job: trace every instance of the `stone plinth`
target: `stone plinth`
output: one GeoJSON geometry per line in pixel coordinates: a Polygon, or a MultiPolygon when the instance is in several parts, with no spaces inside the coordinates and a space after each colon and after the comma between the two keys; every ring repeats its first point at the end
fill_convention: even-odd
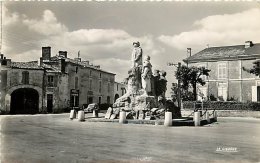
{"type": "Polygon", "coordinates": [[[153,96],[136,96],[135,99],[135,105],[134,110],[137,111],[148,111],[152,109],[153,108],[157,107],[157,101],[155,97],[153,96]]]}

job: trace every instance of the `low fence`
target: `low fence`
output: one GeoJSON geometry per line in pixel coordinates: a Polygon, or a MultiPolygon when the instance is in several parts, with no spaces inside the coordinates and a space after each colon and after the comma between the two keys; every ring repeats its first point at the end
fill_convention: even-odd
{"type": "Polygon", "coordinates": [[[245,111],[260,111],[260,103],[258,102],[242,102],[224,101],[209,101],[203,102],[203,104],[200,101],[200,103],[192,101],[184,101],[183,104],[183,109],[188,110],[201,109],[203,105],[203,109],[212,110],[228,110],[230,111],[235,110],[240,111],[238,110],[245,111]]]}

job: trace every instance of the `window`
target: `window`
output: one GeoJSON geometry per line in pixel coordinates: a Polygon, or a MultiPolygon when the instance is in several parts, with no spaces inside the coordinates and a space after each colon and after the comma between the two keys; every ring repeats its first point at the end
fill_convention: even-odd
{"type": "Polygon", "coordinates": [[[47,86],[52,87],[54,86],[54,76],[50,75],[51,76],[47,76],[47,86]]]}
{"type": "Polygon", "coordinates": [[[117,92],[118,90],[118,83],[117,85],[117,92]]]}
{"type": "Polygon", "coordinates": [[[110,83],[108,83],[108,92],[110,92],[110,83]]]}
{"type": "Polygon", "coordinates": [[[101,93],[101,89],[102,85],[101,81],[99,81],[99,93],[101,93]]]}
{"type": "Polygon", "coordinates": [[[99,77],[101,78],[102,76],[101,72],[99,77]]]}
{"type": "Polygon", "coordinates": [[[98,103],[101,104],[101,97],[99,97],[98,103]]]}
{"type": "Polygon", "coordinates": [[[220,101],[226,101],[227,99],[227,83],[219,83],[218,86],[218,97],[220,101]]]}
{"type": "Polygon", "coordinates": [[[110,104],[110,96],[107,96],[107,104],[110,104]]]}
{"type": "Polygon", "coordinates": [[[227,78],[227,68],[226,63],[220,63],[218,66],[218,77],[219,79],[223,79],[227,78]]]}
{"type": "Polygon", "coordinates": [[[77,91],[78,87],[78,77],[75,77],[75,88],[77,91]]]}
{"type": "Polygon", "coordinates": [[[29,72],[27,71],[23,71],[22,74],[22,84],[29,84],[29,72]]]}
{"type": "Polygon", "coordinates": [[[89,85],[89,89],[92,90],[92,80],[90,80],[89,85]]]}
{"type": "Polygon", "coordinates": [[[90,69],[90,77],[92,77],[92,71],[90,69]]]}

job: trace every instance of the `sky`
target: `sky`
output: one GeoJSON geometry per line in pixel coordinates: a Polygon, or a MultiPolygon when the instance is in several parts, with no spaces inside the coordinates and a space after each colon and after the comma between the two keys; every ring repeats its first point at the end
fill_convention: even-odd
{"type": "Polygon", "coordinates": [[[100,65],[104,70],[116,73],[116,81],[120,82],[127,77],[127,73],[131,66],[130,62],[132,49],[132,42],[139,41],[143,50],[144,55],[150,55],[153,69],[163,70],[167,72],[168,88],[167,96],[169,95],[172,82],[176,82],[174,75],[175,67],[166,66],[168,62],[175,63],[182,62],[183,59],[187,57],[187,48],[192,48],[192,55],[207,47],[235,45],[242,45],[248,40],[260,43],[260,2],[192,2],[93,2],[3,2],[3,42],[1,51],[5,56],[13,61],[28,61],[37,60],[41,55],[41,47],[46,46],[51,46],[53,57],[60,51],[68,51],[68,57],[72,58],[76,58],[79,50],[82,60],[88,60],[95,65],[100,65]]]}

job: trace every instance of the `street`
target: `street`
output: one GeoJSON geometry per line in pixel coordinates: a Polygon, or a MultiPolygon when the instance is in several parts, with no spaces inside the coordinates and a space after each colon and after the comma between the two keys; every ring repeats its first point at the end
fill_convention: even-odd
{"type": "Polygon", "coordinates": [[[131,162],[260,162],[260,119],[248,118],[218,118],[218,122],[202,127],[168,127],[151,125],[123,124],[105,122],[78,122],[77,120],[69,121],[69,114],[51,114],[47,115],[23,115],[1,116],[1,159],[2,163],[18,163],[22,162],[26,163],[51,162],[131,162]]]}

